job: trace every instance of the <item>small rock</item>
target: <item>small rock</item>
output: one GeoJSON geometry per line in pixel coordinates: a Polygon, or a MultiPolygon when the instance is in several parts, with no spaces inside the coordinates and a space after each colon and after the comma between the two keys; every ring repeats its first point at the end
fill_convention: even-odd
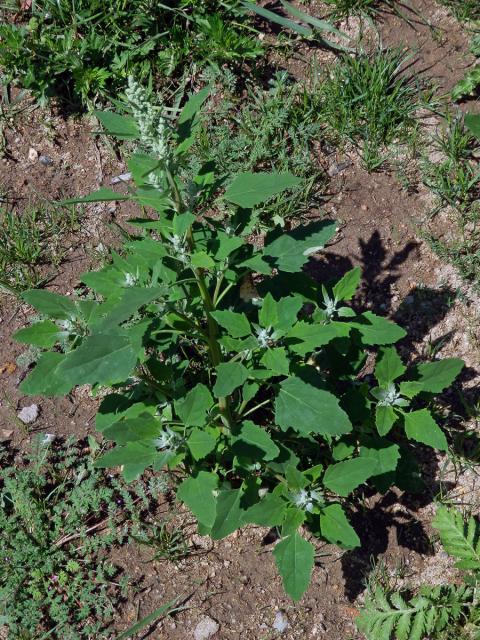
{"type": "Polygon", "coordinates": [[[276,613],[275,618],[273,625],[274,629],[281,633],[285,632],[288,627],[289,627],[289,623],[287,619],[281,611],[280,611],[276,613]]]}
{"type": "Polygon", "coordinates": [[[7,429],[1,429],[0,432],[0,441],[6,441],[10,440],[13,434],[13,430],[7,429]]]}
{"type": "Polygon", "coordinates": [[[126,182],[131,180],[132,176],[133,175],[129,172],[116,176],[111,178],[110,183],[112,184],[116,184],[126,182]]]}
{"type": "Polygon", "coordinates": [[[23,408],[16,416],[25,424],[30,424],[36,421],[38,417],[39,413],[39,407],[35,403],[31,405],[23,408]]]}
{"type": "Polygon", "coordinates": [[[346,169],[352,165],[352,161],[346,161],[344,162],[338,163],[334,163],[329,167],[327,172],[330,177],[333,177],[344,171],[346,169]]]}
{"type": "Polygon", "coordinates": [[[218,623],[213,619],[207,616],[203,616],[200,621],[195,628],[194,633],[194,640],[207,640],[217,633],[220,627],[218,623]]]}
{"type": "Polygon", "coordinates": [[[31,147],[28,152],[28,160],[31,162],[36,162],[38,158],[38,152],[32,147],[31,147]]]}
{"type": "Polygon", "coordinates": [[[45,166],[49,166],[53,165],[53,161],[49,156],[45,155],[40,155],[39,158],[38,157],[40,163],[45,166]]]}

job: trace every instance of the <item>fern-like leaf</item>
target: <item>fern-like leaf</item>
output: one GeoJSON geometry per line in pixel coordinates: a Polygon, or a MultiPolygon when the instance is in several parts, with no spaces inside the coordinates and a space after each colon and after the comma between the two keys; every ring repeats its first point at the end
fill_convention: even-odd
{"type": "Polygon", "coordinates": [[[453,586],[423,587],[419,594],[408,600],[400,593],[387,594],[381,587],[377,587],[374,593],[367,596],[364,608],[357,619],[357,625],[360,631],[370,640],[422,640],[428,635],[437,633],[445,629],[447,625],[459,623],[460,619],[464,620],[466,612],[472,604],[473,590],[465,585],[459,587],[453,586]]]}
{"type": "Polygon", "coordinates": [[[439,532],[441,541],[446,552],[459,560],[456,564],[457,568],[468,570],[480,571],[480,525],[473,517],[465,520],[459,511],[442,506],[438,509],[436,517],[432,524],[439,532]]]}

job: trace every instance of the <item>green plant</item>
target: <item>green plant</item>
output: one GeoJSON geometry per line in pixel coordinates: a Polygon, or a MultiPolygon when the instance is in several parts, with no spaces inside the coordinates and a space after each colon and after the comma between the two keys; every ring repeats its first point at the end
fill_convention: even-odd
{"type": "Polygon", "coordinates": [[[229,183],[237,173],[244,171],[264,171],[291,172],[301,178],[298,185],[291,188],[288,197],[284,192],[271,199],[267,205],[262,205],[261,221],[268,226],[273,223],[284,224],[286,220],[296,217],[316,203],[325,184],[324,174],[318,162],[314,144],[320,139],[322,128],[312,104],[310,88],[293,83],[291,78],[286,72],[279,72],[271,79],[267,90],[247,85],[248,100],[241,100],[233,96],[216,105],[214,110],[209,109],[202,118],[202,126],[198,134],[196,144],[192,147],[189,174],[194,176],[200,167],[215,157],[215,169],[219,180],[229,183]]]}
{"type": "MultiPolygon", "coordinates": [[[[480,64],[476,63],[470,70],[466,72],[464,76],[453,88],[451,92],[452,98],[455,102],[467,96],[475,96],[480,86],[480,64]]],[[[472,38],[470,49],[471,53],[479,58],[480,58],[480,32],[472,38]]]]}
{"type": "Polygon", "coordinates": [[[421,640],[427,637],[432,640],[439,638],[455,640],[462,638],[478,638],[480,633],[480,611],[478,593],[480,578],[480,524],[472,518],[466,522],[459,511],[441,506],[432,525],[439,531],[441,541],[446,552],[458,560],[456,567],[467,571],[462,585],[422,586],[416,594],[412,595],[411,590],[393,591],[379,585],[369,592],[363,609],[357,621],[358,627],[366,636],[368,640],[421,640]]]}
{"type": "Polygon", "coordinates": [[[332,7],[332,16],[336,19],[343,19],[351,16],[374,17],[386,8],[392,8],[395,4],[395,0],[325,0],[327,5],[332,7]]]}
{"type": "Polygon", "coordinates": [[[358,146],[364,166],[370,171],[375,170],[383,164],[388,157],[388,148],[393,144],[405,144],[414,137],[418,126],[416,115],[421,103],[418,82],[404,70],[409,58],[404,53],[397,50],[385,50],[369,55],[343,56],[339,62],[330,69],[330,73],[319,86],[318,95],[318,117],[327,125],[327,130],[358,146]]]}
{"type": "Polygon", "coordinates": [[[480,8],[477,0],[440,0],[441,4],[449,8],[458,20],[463,21],[473,21],[480,20],[480,8]]]}
{"type": "Polygon", "coordinates": [[[346,515],[349,495],[368,481],[382,491],[394,483],[403,488],[420,486],[413,445],[420,443],[446,451],[447,438],[434,418],[432,399],[455,379],[464,363],[454,358],[419,364],[407,370],[392,344],[406,336],[403,328],[368,311],[358,313],[349,304],[362,277],[357,267],[335,283],[318,284],[301,269],[334,235],[338,225],[325,219],[284,232],[278,226],[266,235],[262,250],[244,241],[252,229],[251,209],[299,182],[291,173],[239,173],[223,194],[225,219],[202,204],[202,192],[216,182],[209,162],[190,183],[178,179],[199,128],[198,111],[208,95],[208,89],[189,98],[175,124],[166,109],[155,113],[141,88],[132,82],[128,93],[133,116],[103,113],[99,117],[110,134],[140,141],[142,151],[133,155],[128,164],[137,187],[124,197],[104,188],[81,201],[129,199],[157,212],[131,221],[140,231],[103,270],[84,274],[81,281],[98,296],[97,300],[74,299],[45,291],[28,291],[22,297],[48,319],[16,332],[17,340],[47,349],[21,387],[25,394],[63,395],[80,383],[112,390],[101,403],[96,420],[97,429],[117,445],[95,462],[98,467],[122,466],[125,479],[132,481],[147,469],[178,469],[182,480],[176,493],[198,519],[199,532],[220,540],[248,522],[278,528],[281,538],[273,553],[286,590],[296,600],[306,591],[314,562],[315,546],[302,535],[302,530],[351,550],[360,542],[346,515]],[[364,369],[369,352],[379,352],[373,376],[366,376],[364,369]]]}
{"type": "Polygon", "coordinates": [[[65,252],[64,243],[66,235],[77,228],[80,213],[77,206],[56,207],[41,205],[29,207],[22,211],[8,205],[0,209],[0,289],[15,293],[36,286],[47,281],[51,275],[48,270],[48,265],[55,267],[60,263],[65,252]]]}
{"type": "MultiPolygon", "coordinates": [[[[426,236],[433,249],[442,257],[452,262],[466,279],[474,281],[478,280],[480,265],[480,238],[479,234],[480,210],[478,201],[480,193],[480,173],[474,152],[478,144],[472,132],[465,124],[463,117],[446,113],[446,128],[433,139],[433,150],[441,157],[437,162],[427,158],[423,163],[423,181],[439,198],[439,208],[449,205],[458,228],[447,241],[440,237],[432,224],[432,231],[427,231],[426,236]]],[[[470,122],[467,115],[466,122],[470,122]]]]}
{"type": "Polygon", "coordinates": [[[237,63],[260,56],[262,49],[254,37],[238,2],[183,0],[171,6],[151,0],[114,0],[107,8],[102,0],[42,0],[30,3],[29,9],[22,12],[25,21],[21,24],[6,21],[0,25],[0,65],[4,71],[7,81],[18,82],[25,88],[31,90],[42,104],[54,96],[76,107],[89,106],[97,100],[115,97],[126,85],[127,76],[131,73],[151,83],[165,76],[170,76],[189,63],[237,63]]]}
{"type": "Polygon", "coordinates": [[[331,39],[324,38],[325,33],[336,35],[337,39],[344,40],[349,36],[338,30],[331,21],[319,19],[301,10],[297,7],[285,0],[280,0],[281,5],[286,17],[256,4],[253,0],[243,0],[243,6],[247,9],[253,11],[265,19],[280,26],[288,31],[292,31],[302,37],[332,49],[342,51],[351,50],[331,39]]]}
{"type": "Polygon", "coordinates": [[[32,453],[20,464],[10,465],[6,451],[1,450],[2,462],[0,473],[0,524],[2,531],[0,550],[2,561],[0,569],[0,622],[9,630],[9,637],[32,639],[54,635],[65,640],[112,637],[107,630],[120,601],[126,594],[129,579],[108,559],[108,551],[130,539],[131,532],[144,530],[140,517],[154,502],[155,484],[150,489],[139,483],[125,487],[124,483],[93,468],[93,460],[82,452],[82,444],[71,440],[60,446],[47,434],[35,440],[32,453]]]}

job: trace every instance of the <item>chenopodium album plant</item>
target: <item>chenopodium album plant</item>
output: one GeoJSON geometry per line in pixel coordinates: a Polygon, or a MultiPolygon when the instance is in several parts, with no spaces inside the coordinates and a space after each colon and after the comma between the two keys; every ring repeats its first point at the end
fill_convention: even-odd
{"type": "Polygon", "coordinates": [[[334,236],[337,227],[334,221],[318,221],[287,232],[277,228],[267,234],[262,250],[244,241],[255,223],[252,213],[260,203],[298,183],[291,174],[241,173],[224,191],[225,209],[232,207],[231,215],[210,214],[206,196],[216,185],[212,163],[204,166],[190,184],[180,180],[182,164],[198,128],[198,112],[208,95],[208,88],[189,98],[176,121],[147,104],[143,91],[132,82],[128,92],[131,115],[97,114],[108,133],[141,145],[128,164],[137,188],[124,196],[104,188],[81,201],[129,199],[157,213],[130,221],[139,231],[102,270],[84,274],[81,279],[96,299],[75,299],[40,290],[25,292],[24,299],[46,318],[16,333],[17,340],[47,349],[21,387],[26,394],[64,395],[77,385],[89,384],[96,390],[112,389],[101,402],[96,421],[97,429],[116,445],[96,462],[98,467],[122,467],[125,478],[131,481],[147,470],[178,469],[183,475],[177,495],[197,517],[199,532],[219,540],[247,523],[278,528],[280,539],[273,552],[287,593],[298,600],[309,585],[316,549],[305,533],[349,549],[359,546],[359,538],[347,519],[348,496],[367,481],[384,491],[393,483],[405,488],[419,484],[413,453],[415,442],[446,451],[448,441],[426,406],[434,395],[450,384],[461,370],[463,361],[452,359],[421,364],[407,370],[392,344],[406,336],[403,328],[369,311],[358,313],[349,305],[362,276],[356,267],[333,285],[320,285],[303,272],[302,266],[334,236]],[[364,373],[367,355],[380,346],[373,377],[364,373]]]}

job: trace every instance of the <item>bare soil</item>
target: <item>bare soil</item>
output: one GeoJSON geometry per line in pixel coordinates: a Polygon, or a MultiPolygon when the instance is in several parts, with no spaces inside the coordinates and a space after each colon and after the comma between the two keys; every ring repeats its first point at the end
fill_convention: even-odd
{"type": "MultiPolygon", "coordinates": [[[[373,561],[383,560],[390,573],[418,584],[423,580],[441,582],[454,575],[448,559],[434,546],[430,523],[435,511],[432,501],[441,482],[476,514],[480,507],[480,485],[476,472],[452,465],[446,458],[427,454],[422,468],[427,478],[427,489],[419,498],[392,491],[385,496],[365,495],[362,509],[354,509],[353,518],[362,539],[362,548],[348,554],[326,544],[313,573],[312,585],[300,603],[294,605],[283,592],[271,552],[275,537],[264,529],[251,526],[217,543],[197,535],[190,515],[167,500],[161,508],[174,517],[189,543],[192,552],[180,562],[151,561],[151,550],[132,545],[116,551],[116,560],[133,578],[138,587],[118,613],[117,630],[122,629],[178,595],[187,607],[139,637],[161,640],[185,640],[191,638],[201,617],[207,615],[219,623],[218,640],[269,640],[280,636],[289,640],[309,639],[342,640],[362,638],[355,630],[355,619],[373,561]],[[279,610],[289,625],[281,635],[272,625],[279,610]]],[[[480,323],[478,319],[478,299],[472,288],[465,285],[452,268],[439,261],[417,231],[431,204],[431,195],[414,177],[409,188],[403,187],[393,166],[369,175],[361,167],[354,149],[318,158],[324,167],[342,167],[331,179],[325,212],[342,223],[338,238],[310,267],[321,277],[341,275],[354,264],[363,266],[362,301],[379,313],[393,317],[409,330],[409,337],[400,345],[405,357],[412,361],[427,354],[432,345],[441,344],[439,354],[465,358],[468,367],[464,378],[444,400],[453,417],[459,408],[460,392],[472,402],[477,399],[480,376],[480,323]]],[[[0,164],[0,184],[15,200],[54,199],[86,194],[126,170],[111,148],[92,134],[92,124],[87,118],[72,120],[43,109],[29,109],[6,131],[8,154],[0,164]],[[30,148],[51,158],[52,164],[46,167],[28,157],[30,148]]],[[[16,447],[26,448],[36,431],[81,437],[93,432],[97,402],[84,387],[61,399],[24,398],[17,387],[27,372],[15,363],[24,349],[13,341],[12,333],[27,324],[31,309],[12,297],[0,299],[0,437],[16,447]],[[34,402],[41,408],[37,421],[27,429],[16,417],[19,409],[34,402]]],[[[415,54],[415,69],[437,82],[441,93],[450,89],[474,60],[468,52],[468,34],[435,0],[409,0],[422,17],[409,13],[410,23],[392,13],[381,14],[377,24],[383,45],[405,46],[415,54]]],[[[72,249],[48,288],[66,294],[72,294],[80,273],[95,264],[104,246],[118,240],[108,223],[124,219],[128,212],[117,204],[86,205],[80,232],[70,242],[72,249]]],[[[296,58],[285,65],[300,76],[303,62],[296,58]]],[[[354,21],[345,28],[356,29],[359,23],[354,21]]],[[[304,50],[301,57],[308,59],[309,51],[304,50]]]]}

